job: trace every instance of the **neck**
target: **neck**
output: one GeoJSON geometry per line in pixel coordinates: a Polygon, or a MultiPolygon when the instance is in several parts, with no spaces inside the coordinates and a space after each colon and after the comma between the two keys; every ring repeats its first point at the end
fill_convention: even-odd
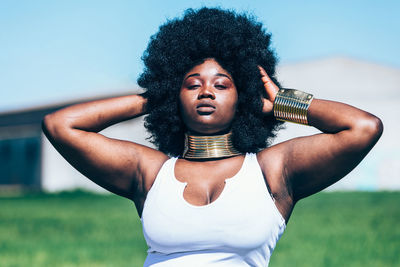
{"type": "Polygon", "coordinates": [[[185,147],[183,155],[183,158],[188,159],[200,159],[221,158],[230,157],[242,154],[233,147],[231,135],[233,134],[230,131],[229,133],[220,135],[203,136],[197,135],[193,135],[185,134],[185,147]]]}

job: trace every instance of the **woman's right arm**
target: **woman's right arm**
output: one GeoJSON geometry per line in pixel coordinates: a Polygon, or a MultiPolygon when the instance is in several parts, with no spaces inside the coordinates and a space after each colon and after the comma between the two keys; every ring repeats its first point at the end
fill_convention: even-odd
{"type": "Polygon", "coordinates": [[[119,140],[106,137],[98,133],[100,131],[114,124],[140,116],[145,114],[146,99],[141,95],[129,95],[79,104],[68,107],[45,116],[43,123],[43,131],[52,144],[67,161],[81,173],[102,187],[114,193],[133,200],[138,204],[136,200],[142,199],[146,194],[163,163],[169,158],[165,154],[154,149],[128,141],[119,140]]]}

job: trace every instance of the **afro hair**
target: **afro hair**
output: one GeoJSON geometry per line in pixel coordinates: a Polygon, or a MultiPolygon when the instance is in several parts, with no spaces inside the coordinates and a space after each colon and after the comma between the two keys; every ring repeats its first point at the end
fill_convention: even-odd
{"type": "Polygon", "coordinates": [[[280,86],[274,76],[277,59],[274,52],[271,48],[271,35],[253,17],[218,8],[202,8],[197,10],[189,9],[185,11],[183,18],[178,18],[168,21],[160,27],[158,33],[152,36],[142,58],[145,67],[143,72],[138,79],[138,84],[146,90],[144,96],[148,99],[146,108],[148,113],[145,119],[145,126],[151,134],[150,140],[161,151],[172,156],[179,156],[183,153],[185,127],[179,111],[179,93],[184,75],[192,68],[208,58],[213,58],[233,76],[238,93],[237,112],[231,126],[234,147],[241,152],[256,152],[267,147],[277,131],[281,128],[282,122],[276,120],[273,115],[263,115],[262,110],[262,96],[266,96],[257,65],[261,65],[274,82],[280,86]]]}

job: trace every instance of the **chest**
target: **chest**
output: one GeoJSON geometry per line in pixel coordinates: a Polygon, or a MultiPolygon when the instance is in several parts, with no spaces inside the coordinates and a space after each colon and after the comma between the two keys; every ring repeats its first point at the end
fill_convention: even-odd
{"type": "Polygon", "coordinates": [[[185,183],[171,181],[162,188],[162,183],[155,194],[149,196],[142,218],[144,234],[148,245],[156,251],[168,253],[209,249],[219,250],[248,251],[264,245],[270,237],[275,240],[280,233],[282,222],[266,189],[262,184],[246,182],[246,174],[240,173],[231,179],[227,181],[225,187],[220,195],[216,200],[209,204],[198,206],[192,204],[183,197],[185,183]]]}
{"type": "Polygon", "coordinates": [[[191,179],[180,181],[175,176],[180,174],[176,167],[176,160],[172,159],[163,166],[152,188],[148,193],[142,216],[142,223],[144,236],[149,247],[149,252],[159,252],[167,254],[180,252],[184,253],[192,251],[228,251],[240,255],[257,251],[267,251],[271,252],[285,227],[284,221],[268,193],[261,170],[254,155],[248,155],[231,178],[225,179],[225,185],[219,197],[209,204],[194,205],[184,198],[184,191],[191,179]]]}
{"type": "Polygon", "coordinates": [[[197,206],[207,205],[215,201],[220,196],[224,189],[226,184],[226,180],[232,178],[237,175],[243,165],[244,157],[240,156],[233,159],[229,159],[215,162],[191,162],[183,160],[178,160],[175,165],[174,172],[174,176],[177,181],[185,184],[183,195],[184,198],[187,202],[197,206]]]}

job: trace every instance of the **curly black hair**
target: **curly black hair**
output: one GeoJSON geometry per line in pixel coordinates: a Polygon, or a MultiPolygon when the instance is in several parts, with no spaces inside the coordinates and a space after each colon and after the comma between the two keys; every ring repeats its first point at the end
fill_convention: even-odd
{"type": "Polygon", "coordinates": [[[146,108],[149,113],[145,119],[145,126],[151,134],[150,140],[159,150],[172,156],[179,156],[183,153],[185,127],[179,111],[179,93],[184,75],[192,68],[208,58],[213,58],[232,75],[238,92],[237,112],[232,123],[232,135],[234,148],[242,152],[256,152],[268,146],[271,139],[276,136],[276,131],[281,128],[282,122],[276,120],[272,115],[266,117],[262,112],[262,103],[261,96],[265,96],[265,91],[256,65],[261,65],[275,83],[280,86],[274,76],[277,59],[274,52],[270,47],[271,39],[271,34],[267,33],[262,24],[249,15],[243,14],[238,14],[233,11],[205,7],[197,10],[189,9],[184,12],[183,18],[177,18],[166,22],[151,39],[142,57],[145,66],[144,71],[138,78],[138,85],[147,90],[144,94],[148,100],[146,108]]]}

